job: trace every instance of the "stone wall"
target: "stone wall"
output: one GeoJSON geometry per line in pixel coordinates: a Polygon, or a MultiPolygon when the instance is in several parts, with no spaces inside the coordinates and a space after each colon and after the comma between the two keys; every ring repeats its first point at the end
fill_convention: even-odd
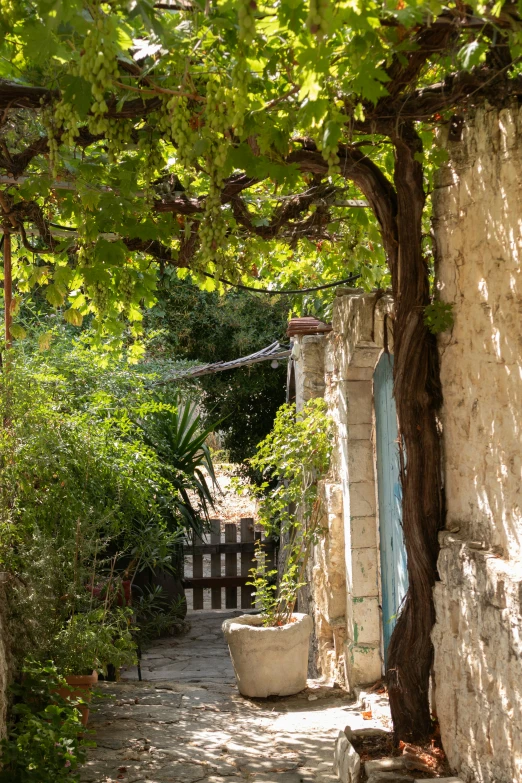
{"type": "Polygon", "coordinates": [[[350,687],[374,682],[381,677],[383,665],[380,598],[379,526],[378,522],[373,387],[374,370],[384,349],[393,349],[388,342],[389,330],[386,325],[392,306],[391,298],[353,291],[337,297],[334,305],[333,328],[325,364],[327,384],[326,397],[337,424],[337,440],[331,471],[342,497],[342,518],[344,534],[346,587],[344,658],[347,682],[350,687]]]}
{"type": "Polygon", "coordinates": [[[315,622],[314,653],[317,673],[348,688],[376,681],[382,675],[382,645],[381,632],[378,523],[377,513],[373,397],[373,372],[387,341],[385,322],[391,308],[391,298],[342,289],[334,302],[332,332],[327,336],[297,337],[294,343],[296,402],[298,410],[309,397],[324,396],[335,424],[335,438],[330,472],[321,484],[324,513],[323,535],[315,550],[310,572],[310,587],[303,592],[301,605],[313,614],[315,622]]]}
{"type": "Polygon", "coordinates": [[[522,112],[515,107],[501,111],[482,109],[467,123],[462,142],[448,144],[450,162],[443,168],[434,199],[434,223],[439,287],[442,300],[454,303],[455,322],[451,331],[440,337],[441,376],[444,398],[442,417],[448,529],[441,535],[440,580],[435,591],[437,622],[433,635],[435,650],[436,706],[447,756],[465,780],[483,783],[511,783],[522,780],[522,451],[521,447],[522,401],[522,112]]]}

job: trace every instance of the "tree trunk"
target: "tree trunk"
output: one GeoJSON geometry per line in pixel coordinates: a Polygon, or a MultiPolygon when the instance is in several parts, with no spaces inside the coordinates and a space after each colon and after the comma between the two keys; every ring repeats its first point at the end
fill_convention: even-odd
{"type": "MultiPolygon", "coordinates": [[[[387,677],[393,723],[396,740],[418,741],[427,739],[431,732],[429,684],[433,653],[431,634],[435,616],[432,592],[437,576],[438,532],[442,528],[444,511],[437,412],[442,402],[436,341],[424,324],[424,309],[430,301],[429,271],[422,250],[422,214],[425,201],[422,166],[414,157],[423,150],[412,123],[390,124],[386,131],[395,146],[394,186],[371,160],[358,149],[347,146],[339,147],[341,170],[346,178],[356,184],[366,197],[379,223],[390,270],[395,304],[394,345],[394,388],[402,450],[403,526],[408,562],[409,589],[390,642],[387,677]]],[[[319,172],[324,164],[317,152],[302,151],[296,161],[303,170],[319,172]]]]}
{"type": "Polygon", "coordinates": [[[395,264],[391,265],[392,283],[395,302],[394,348],[394,389],[402,450],[403,526],[408,563],[409,589],[390,642],[387,677],[395,738],[407,741],[419,741],[427,738],[431,730],[429,695],[429,681],[433,655],[431,632],[435,620],[433,589],[437,574],[438,534],[443,522],[443,500],[439,433],[437,425],[437,411],[442,403],[436,341],[424,324],[424,309],[430,300],[428,269],[422,251],[422,215],[424,200],[422,166],[413,156],[423,149],[412,125],[404,125],[393,139],[396,153],[394,181],[397,195],[397,233],[398,251],[395,264]]]}

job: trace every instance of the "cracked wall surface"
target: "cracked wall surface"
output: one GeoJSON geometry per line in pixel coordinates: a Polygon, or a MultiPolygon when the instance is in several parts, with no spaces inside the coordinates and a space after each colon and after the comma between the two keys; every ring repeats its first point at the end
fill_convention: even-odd
{"type": "Polygon", "coordinates": [[[482,109],[467,123],[462,142],[448,144],[450,159],[441,172],[434,198],[434,223],[439,287],[442,300],[454,303],[455,326],[439,338],[444,403],[442,419],[448,529],[441,534],[440,580],[435,589],[437,621],[433,635],[435,651],[436,706],[447,756],[465,780],[483,783],[511,783],[522,780],[522,458],[521,439],[522,401],[522,113],[517,106],[506,110],[482,109]]]}

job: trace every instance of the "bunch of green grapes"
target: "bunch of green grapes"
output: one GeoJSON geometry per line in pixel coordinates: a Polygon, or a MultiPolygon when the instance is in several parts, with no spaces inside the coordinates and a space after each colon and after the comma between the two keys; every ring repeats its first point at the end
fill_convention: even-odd
{"type": "Polygon", "coordinates": [[[328,165],[328,172],[329,176],[334,176],[341,173],[340,160],[338,153],[338,142],[322,144],[318,141],[318,146],[324,159],[328,165]]]}
{"type": "Polygon", "coordinates": [[[238,0],[238,11],[239,33],[240,40],[248,46],[253,43],[255,35],[255,12],[257,9],[257,5],[256,0],[238,0]]]}
{"type": "Polygon", "coordinates": [[[150,200],[154,197],[154,191],[151,185],[155,176],[165,168],[165,161],[158,141],[148,138],[141,138],[138,143],[138,149],[144,153],[140,166],[140,173],[144,183],[144,189],[147,199],[150,200]]]}
{"type": "Polygon", "coordinates": [[[59,143],[54,122],[54,114],[51,105],[43,106],[42,104],[41,119],[47,134],[47,138],[48,152],[51,170],[53,177],[57,175],[59,143]]]}
{"type": "MultiPolygon", "coordinates": [[[[96,281],[84,285],[84,290],[87,296],[90,298],[95,311],[100,317],[107,313],[109,306],[109,295],[107,287],[100,281],[96,281]]],[[[82,240],[79,246],[77,255],[79,267],[92,268],[94,260],[94,249],[92,244],[86,244],[82,240]]],[[[84,226],[79,226],[80,232],[78,233],[83,233],[84,226]]]]}
{"type": "Polygon", "coordinates": [[[309,0],[309,10],[307,22],[307,26],[312,33],[320,38],[326,34],[328,29],[326,16],[329,6],[329,0],[309,0]]]}
{"type": "Polygon", "coordinates": [[[206,127],[218,134],[223,134],[230,128],[230,115],[233,108],[233,101],[232,92],[223,85],[215,78],[210,78],[207,83],[206,107],[205,111],[206,127]]]}
{"type": "Polygon", "coordinates": [[[207,164],[210,178],[209,189],[205,204],[205,210],[199,231],[200,243],[200,257],[205,263],[216,262],[220,255],[226,239],[227,227],[221,207],[221,194],[223,183],[223,171],[227,154],[227,145],[224,140],[214,146],[213,153],[207,160],[207,164]]]}
{"type": "Polygon", "coordinates": [[[191,115],[188,105],[188,99],[183,96],[172,96],[165,98],[163,102],[164,108],[164,112],[159,122],[159,129],[168,133],[177,148],[177,157],[180,164],[186,168],[190,167],[192,161],[195,135],[191,128],[191,115]]]}
{"type": "Polygon", "coordinates": [[[87,286],[87,292],[91,299],[95,310],[98,316],[102,317],[107,314],[109,307],[109,293],[106,285],[99,281],[97,281],[87,286]]]}
{"type": "Polygon", "coordinates": [[[124,266],[120,273],[120,277],[118,286],[118,290],[120,294],[124,312],[126,312],[132,302],[134,291],[134,278],[131,270],[128,266],[124,266]]]}
{"type": "Polygon", "coordinates": [[[42,106],[42,113],[41,111],[42,122],[47,132],[49,157],[53,176],[57,176],[58,162],[58,152],[60,143],[70,146],[74,146],[75,141],[79,134],[79,130],[80,118],[73,106],[62,99],[53,107],[52,105],[42,106]]]}
{"type": "Polygon", "coordinates": [[[328,163],[328,172],[330,176],[341,174],[340,159],[338,154],[339,144],[339,129],[344,121],[343,115],[339,112],[338,108],[334,107],[329,110],[328,115],[324,122],[322,130],[322,134],[317,143],[318,148],[321,150],[323,158],[328,163]]]}
{"type": "Polygon", "coordinates": [[[248,108],[248,94],[250,78],[250,74],[245,57],[240,57],[233,68],[232,75],[233,108],[232,121],[232,126],[237,136],[239,137],[243,136],[245,115],[248,108]]]}
{"type": "Polygon", "coordinates": [[[79,130],[80,118],[77,112],[72,105],[62,99],[55,106],[54,114],[55,126],[61,130],[61,139],[62,143],[68,146],[74,146],[76,138],[79,136],[79,130]]]}
{"type": "Polygon", "coordinates": [[[110,89],[113,79],[118,76],[117,51],[112,35],[112,30],[110,17],[101,13],[95,15],[94,24],[89,30],[84,40],[83,51],[79,67],[79,75],[91,84],[92,94],[94,99],[88,121],[89,131],[94,134],[105,133],[108,128],[108,122],[106,118],[108,107],[104,98],[106,91],[110,89]]]}
{"type": "Polygon", "coordinates": [[[132,123],[122,119],[107,118],[106,122],[108,126],[106,134],[108,153],[110,162],[115,163],[120,153],[125,150],[132,140],[132,123]]]}

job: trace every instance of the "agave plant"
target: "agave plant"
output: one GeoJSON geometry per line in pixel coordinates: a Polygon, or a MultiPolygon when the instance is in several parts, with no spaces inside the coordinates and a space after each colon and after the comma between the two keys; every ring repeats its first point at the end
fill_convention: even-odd
{"type": "Polygon", "coordinates": [[[196,404],[179,396],[173,407],[154,411],[142,418],[137,423],[142,431],[145,443],[156,452],[163,466],[163,475],[175,491],[175,495],[167,500],[168,506],[183,518],[186,527],[197,533],[201,532],[210,515],[210,510],[214,505],[212,490],[218,488],[210,450],[205,440],[217,425],[203,426],[196,404]]]}

